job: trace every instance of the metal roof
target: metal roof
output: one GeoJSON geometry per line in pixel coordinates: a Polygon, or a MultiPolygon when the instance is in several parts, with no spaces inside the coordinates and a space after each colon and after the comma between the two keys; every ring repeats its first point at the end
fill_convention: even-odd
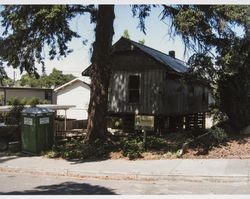
{"type": "Polygon", "coordinates": [[[168,66],[177,72],[182,73],[184,73],[188,71],[188,69],[186,65],[185,65],[183,61],[179,60],[168,55],[164,53],[149,47],[138,43],[131,40],[125,39],[141,50],[149,55],[156,60],[162,63],[163,64],[168,66]]]}
{"type": "MultiPolygon", "coordinates": [[[[162,52],[157,50],[128,39],[122,37],[112,46],[114,47],[122,40],[130,43],[148,55],[155,60],[164,65],[168,67],[169,67],[176,72],[181,73],[183,73],[188,72],[188,68],[184,62],[178,59],[172,57],[162,52]]],[[[90,70],[91,65],[85,69],[82,73],[83,76],[89,76],[90,70]]],[[[115,53],[115,50],[114,51],[115,53]]]]}

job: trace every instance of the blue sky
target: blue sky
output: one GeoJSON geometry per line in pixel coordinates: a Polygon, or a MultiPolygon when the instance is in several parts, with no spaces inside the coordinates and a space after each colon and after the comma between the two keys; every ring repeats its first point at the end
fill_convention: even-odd
{"type": "MultiPolygon", "coordinates": [[[[113,38],[113,42],[115,42],[122,36],[125,29],[128,29],[131,40],[137,41],[144,38],[145,40],[145,45],[149,46],[158,50],[168,53],[169,50],[176,50],[176,57],[183,60],[187,60],[187,56],[184,58],[184,47],[180,38],[174,38],[174,40],[170,39],[168,33],[169,29],[169,25],[161,22],[159,17],[160,13],[160,9],[155,9],[151,12],[151,16],[146,20],[146,35],[140,31],[137,27],[138,23],[138,19],[132,17],[132,13],[130,5],[116,5],[115,10],[116,17],[114,23],[115,34],[113,38]]],[[[72,74],[76,76],[80,76],[82,71],[90,64],[90,56],[91,58],[90,49],[91,45],[94,40],[94,24],[90,24],[89,15],[83,15],[75,18],[70,24],[73,29],[78,31],[82,37],[79,39],[73,39],[70,46],[74,51],[65,58],[59,60],[55,60],[51,61],[48,59],[45,60],[45,66],[47,74],[51,72],[53,68],[56,68],[63,71],[63,73],[68,74],[72,74]],[[81,41],[84,39],[88,39],[87,45],[84,46],[81,41]]],[[[11,67],[6,70],[9,76],[9,77],[13,78],[13,71],[14,71],[11,67]]],[[[15,69],[16,78],[19,79],[20,77],[20,73],[18,69],[15,69]]]]}

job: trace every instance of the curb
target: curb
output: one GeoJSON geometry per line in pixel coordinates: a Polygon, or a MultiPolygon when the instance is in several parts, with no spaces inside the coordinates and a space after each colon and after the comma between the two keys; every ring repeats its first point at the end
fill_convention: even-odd
{"type": "Polygon", "coordinates": [[[67,177],[85,179],[95,179],[118,180],[124,180],[147,181],[155,181],[159,180],[170,181],[195,182],[205,182],[203,181],[210,182],[231,183],[242,182],[250,184],[250,176],[195,176],[179,174],[180,175],[171,175],[173,174],[165,175],[155,175],[139,173],[129,173],[131,174],[121,172],[117,173],[104,173],[106,172],[98,173],[85,171],[85,172],[81,171],[67,170],[67,169],[59,171],[55,171],[43,170],[36,168],[30,168],[24,169],[26,168],[8,167],[0,167],[0,172],[11,173],[35,175],[44,176],[67,177]]]}

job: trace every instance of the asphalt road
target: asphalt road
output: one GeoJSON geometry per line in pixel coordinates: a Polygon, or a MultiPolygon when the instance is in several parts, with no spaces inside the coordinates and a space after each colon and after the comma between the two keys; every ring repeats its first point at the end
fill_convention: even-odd
{"type": "Polygon", "coordinates": [[[81,195],[101,194],[116,195],[131,195],[129,194],[137,195],[144,194],[148,195],[155,194],[250,194],[250,183],[233,183],[199,182],[190,182],[168,181],[136,181],[114,180],[80,179],[64,177],[33,176],[24,174],[0,173],[0,194],[3,195],[9,194],[14,195],[81,195]]]}

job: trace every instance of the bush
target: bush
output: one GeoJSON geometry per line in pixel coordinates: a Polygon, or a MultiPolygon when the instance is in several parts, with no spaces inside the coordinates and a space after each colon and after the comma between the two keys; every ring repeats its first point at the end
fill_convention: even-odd
{"type": "Polygon", "coordinates": [[[135,159],[141,157],[141,154],[144,150],[144,145],[141,139],[141,138],[137,137],[139,138],[129,138],[123,139],[121,143],[122,153],[125,157],[128,157],[131,161],[131,159],[135,159]]]}
{"type": "Polygon", "coordinates": [[[24,106],[25,105],[29,105],[34,106],[38,104],[46,104],[47,102],[47,100],[43,100],[37,97],[32,97],[34,98],[29,99],[25,97],[21,99],[16,97],[13,97],[9,99],[8,98],[7,105],[10,105],[15,106],[20,105],[24,106]]]}
{"type": "Polygon", "coordinates": [[[21,105],[26,105],[22,103],[21,99],[20,99],[16,97],[11,97],[13,98],[8,99],[7,104],[8,105],[16,106],[21,105]]]}
{"type": "Polygon", "coordinates": [[[226,141],[228,138],[227,134],[225,133],[224,129],[217,127],[213,127],[210,129],[206,130],[205,134],[202,135],[196,139],[194,144],[203,146],[203,148],[207,149],[211,149],[212,147],[217,146],[222,143],[226,141]]]}
{"type": "Polygon", "coordinates": [[[77,139],[73,139],[65,144],[65,145],[55,147],[54,146],[52,151],[47,152],[46,156],[50,158],[59,157],[61,157],[67,159],[79,159],[79,160],[95,158],[102,158],[106,156],[110,151],[112,144],[110,141],[106,140],[102,140],[98,139],[92,143],[89,142],[82,139],[82,140],[77,139]]]}
{"type": "Polygon", "coordinates": [[[225,133],[224,129],[220,128],[215,126],[208,130],[209,133],[210,131],[211,136],[215,143],[216,145],[216,143],[219,144],[227,140],[228,139],[228,135],[225,133]]]}
{"type": "Polygon", "coordinates": [[[166,139],[154,136],[147,136],[146,144],[147,148],[156,149],[161,149],[167,146],[167,142],[166,139]]]}
{"type": "Polygon", "coordinates": [[[108,127],[115,129],[122,129],[123,123],[122,119],[117,117],[109,117],[108,120],[108,127]]]}

